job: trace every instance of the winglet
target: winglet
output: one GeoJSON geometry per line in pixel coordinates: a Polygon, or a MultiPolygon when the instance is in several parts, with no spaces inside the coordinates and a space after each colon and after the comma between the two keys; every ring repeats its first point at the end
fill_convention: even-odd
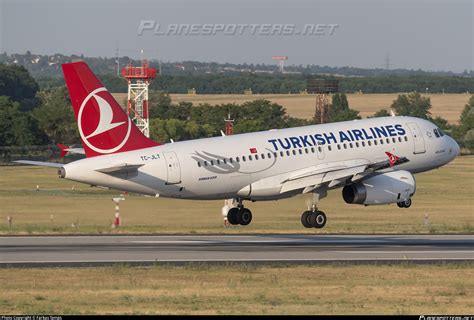
{"type": "Polygon", "coordinates": [[[64,158],[64,157],[68,152],[69,147],[68,149],[68,147],[62,144],[58,143],[56,144],[61,150],[60,158],[64,158]]]}
{"type": "Polygon", "coordinates": [[[388,156],[389,160],[390,167],[393,167],[400,158],[397,156],[389,152],[385,152],[386,155],[388,156]]]}

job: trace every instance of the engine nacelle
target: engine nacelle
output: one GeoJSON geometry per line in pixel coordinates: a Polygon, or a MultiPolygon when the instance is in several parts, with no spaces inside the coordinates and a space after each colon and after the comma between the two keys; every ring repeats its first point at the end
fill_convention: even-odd
{"type": "Polygon", "coordinates": [[[351,204],[378,205],[384,204],[397,203],[409,199],[415,193],[416,187],[415,177],[409,172],[404,170],[400,170],[381,174],[371,177],[363,181],[348,185],[343,188],[342,193],[345,202],[351,204]]]}

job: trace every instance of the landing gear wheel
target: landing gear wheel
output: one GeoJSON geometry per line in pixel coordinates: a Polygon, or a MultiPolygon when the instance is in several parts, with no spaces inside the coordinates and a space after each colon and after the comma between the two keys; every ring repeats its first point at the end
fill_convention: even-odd
{"type": "Polygon", "coordinates": [[[397,206],[400,208],[409,208],[411,206],[412,202],[411,198],[408,198],[408,199],[397,203],[397,206]]]}
{"type": "Polygon", "coordinates": [[[236,225],[238,224],[239,208],[232,208],[228,211],[227,216],[227,221],[232,225],[236,225]]]}
{"type": "Polygon", "coordinates": [[[409,208],[412,204],[412,202],[411,198],[409,198],[403,202],[404,204],[404,206],[405,208],[409,208]]]}
{"type": "Polygon", "coordinates": [[[301,222],[305,228],[312,228],[313,226],[309,221],[310,214],[311,216],[313,212],[309,211],[304,211],[301,217],[301,222]]]}
{"type": "Polygon", "coordinates": [[[322,228],[325,226],[327,219],[325,213],[321,211],[315,211],[314,213],[313,211],[309,217],[309,221],[314,228],[322,228]]]}
{"type": "Polygon", "coordinates": [[[239,214],[237,216],[237,220],[238,224],[243,225],[249,225],[252,220],[252,214],[250,210],[246,208],[242,208],[239,210],[239,214]]]}

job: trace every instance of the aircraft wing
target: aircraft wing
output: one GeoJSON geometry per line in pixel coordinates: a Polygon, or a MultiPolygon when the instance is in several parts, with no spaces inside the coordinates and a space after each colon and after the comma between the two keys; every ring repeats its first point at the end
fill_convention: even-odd
{"type": "Polygon", "coordinates": [[[365,159],[357,159],[330,163],[314,166],[306,169],[302,172],[300,171],[282,181],[281,193],[299,189],[303,189],[303,193],[308,193],[319,187],[325,185],[328,189],[338,187],[345,185],[348,181],[353,182],[357,181],[372,175],[375,171],[386,169],[410,161],[405,157],[399,157],[388,155],[390,159],[386,159],[375,162],[370,162],[365,159]]]}
{"type": "Polygon", "coordinates": [[[13,162],[18,163],[30,165],[40,166],[51,167],[60,168],[64,166],[65,165],[60,163],[46,162],[39,161],[21,160],[13,161],[13,162]]]}

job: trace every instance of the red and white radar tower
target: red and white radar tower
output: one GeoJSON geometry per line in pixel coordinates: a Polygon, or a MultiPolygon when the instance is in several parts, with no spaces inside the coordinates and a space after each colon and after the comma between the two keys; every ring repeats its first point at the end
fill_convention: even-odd
{"type": "Polygon", "coordinates": [[[288,56],[272,56],[272,60],[278,61],[279,63],[279,72],[284,73],[284,61],[288,60],[288,56]]]}
{"type": "Polygon", "coordinates": [[[122,77],[128,81],[128,90],[127,113],[143,134],[147,137],[149,137],[149,121],[148,88],[150,83],[156,76],[156,68],[149,68],[147,60],[142,60],[142,67],[133,67],[131,63],[126,67],[122,68],[122,77]]]}

